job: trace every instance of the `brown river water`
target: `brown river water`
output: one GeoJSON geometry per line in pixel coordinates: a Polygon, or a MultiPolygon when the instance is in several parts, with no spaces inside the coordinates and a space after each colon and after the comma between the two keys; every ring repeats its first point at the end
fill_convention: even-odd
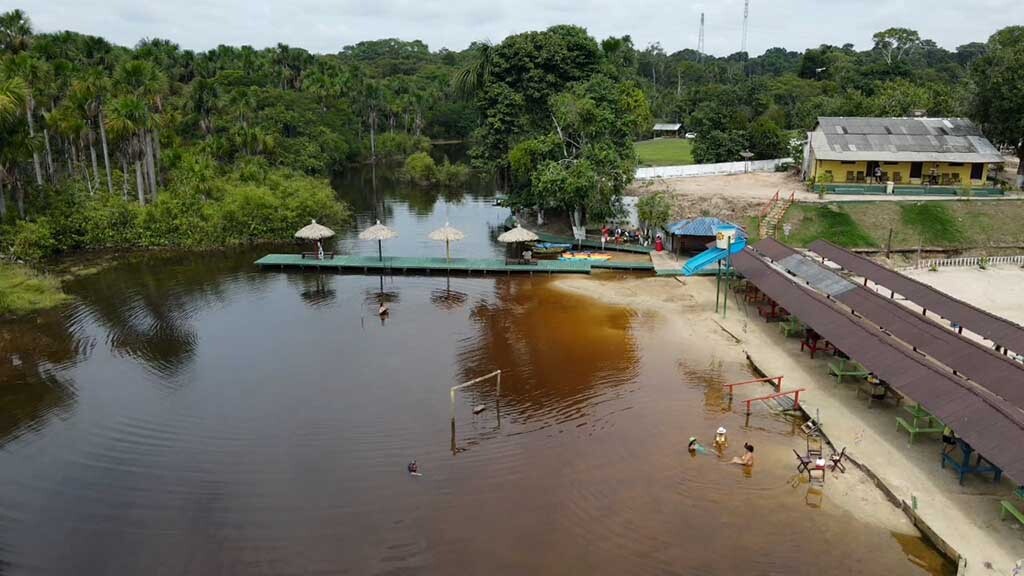
{"type": "MultiPolygon", "coordinates": [[[[560,291],[549,278],[326,275],[258,271],[251,264],[263,251],[136,257],[67,284],[74,303],[34,317],[0,321],[0,574],[688,574],[944,574],[949,568],[917,538],[891,533],[834,506],[808,507],[804,489],[792,487],[793,466],[766,457],[748,474],[711,456],[690,457],[684,448],[691,433],[709,437],[720,424],[729,428],[734,447],[748,440],[764,450],[793,443],[795,422],[766,412],[748,422],[726,403],[719,384],[750,378],[750,369],[734,356],[678,346],[659,318],[560,291]],[[488,382],[458,392],[454,429],[449,418],[449,387],[496,369],[502,370],[501,394],[488,382]],[[391,303],[391,317],[383,323],[374,313],[381,298],[391,303]],[[412,458],[420,462],[421,478],[405,473],[412,458]],[[931,573],[908,559],[908,555],[933,563],[931,573]]],[[[357,211],[357,223],[339,234],[339,250],[374,253],[377,247],[356,241],[355,232],[379,216],[403,235],[384,247],[395,255],[442,255],[444,248],[424,237],[447,220],[468,234],[452,251],[465,257],[501,254],[492,239],[507,213],[485,195],[415,193],[385,180],[349,179],[338,186],[357,211]]]]}

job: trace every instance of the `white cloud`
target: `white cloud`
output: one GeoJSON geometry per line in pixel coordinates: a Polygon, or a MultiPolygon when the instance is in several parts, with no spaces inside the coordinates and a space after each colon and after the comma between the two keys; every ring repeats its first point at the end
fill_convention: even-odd
{"type": "MultiPolygon", "coordinates": [[[[121,45],[133,45],[143,37],[165,37],[187,48],[202,50],[224,44],[266,47],[280,42],[318,52],[336,52],[343,46],[365,40],[393,37],[424,40],[433,50],[444,46],[458,50],[475,40],[488,39],[496,42],[510,34],[567,22],[585,27],[597,38],[630,34],[639,48],[658,41],[667,52],[696,47],[700,12],[706,13],[706,47],[709,52],[722,55],[740,50],[743,0],[693,1],[636,0],[631,2],[596,0],[304,0],[280,1],[208,0],[204,2],[156,2],[152,0],[46,0],[26,8],[38,31],[72,30],[102,36],[121,45]]],[[[837,44],[852,43],[862,49],[870,46],[872,33],[891,26],[910,27],[950,49],[968,42],[984,40],[999,27],[1012,24],[992,16],[1016,13],[1017,2],[1009,0],[977,0],[972,3],[931,0],[908,0],[898,3],[881,0],[844,0],[838,3],[813,0],[751,0],[748,47],[754,55],[776,45],[797,51],[824,43],[837,44]]],[[[0,9],[8,10],[19,6],[10,0],[0,0],[0,9]]]]}

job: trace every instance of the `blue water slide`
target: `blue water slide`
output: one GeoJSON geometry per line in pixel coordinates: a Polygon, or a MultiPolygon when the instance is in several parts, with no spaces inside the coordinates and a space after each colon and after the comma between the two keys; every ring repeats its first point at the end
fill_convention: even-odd
{"type": "MultiPolygon", "coordinates": [[[[683,268],[684,275],[691,276],[701,270],[725,258],[727,249],[711,248],[687,260],[683,268]]],[[[746,246],[746,240],[739,237],[731,246],[731,252],[735,254],[743,250],[746,246]]]]}

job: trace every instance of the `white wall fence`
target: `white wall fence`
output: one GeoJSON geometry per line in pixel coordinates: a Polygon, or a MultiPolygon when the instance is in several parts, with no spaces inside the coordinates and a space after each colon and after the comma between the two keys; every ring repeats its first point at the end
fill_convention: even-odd
{"type": "Polygon", "coordinates": [[[951,267],[979,267],[982,260],[986,260],[986,266],[1007,265],[1011,265],[1024,266],[1024,255],[1015,255],[1013,256],[1002,256],[984,257],[963,257],[942,259],[922,260],[917,265],[900,267],[899,270],[927,269],[934,267],[938,268],[951,267]]]}
{"type": "Polygon", "coordinates": [[[679,178],[718,175],[742,174],[748,172],[774,172],[780,164],[793,162],[792,158],[775,159],[746,162],[742,161],[710,164],[699,164],[680,166],[638,167],[635,176],[636,180],[647,180],[659,178],[679,178]]]}

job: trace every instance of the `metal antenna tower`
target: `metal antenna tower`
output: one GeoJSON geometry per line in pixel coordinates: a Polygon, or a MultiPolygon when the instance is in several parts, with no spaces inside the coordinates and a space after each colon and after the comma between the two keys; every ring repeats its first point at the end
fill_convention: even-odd
{"type": "Polygon", "coordinates": [[[749,19],[749,6],[750,0],[745,0],[745,1],[742,30],[742,38],[741,51],[746,53],[747,49],[748,21],[749,19]]]}
{"type": "Polygon", "coordinates": [[[704,54],[705,48],[704,19],[704,13],[702,12],[700,16],[700,23],[698,45],[697,51],[701,56],[704,54]]]}

